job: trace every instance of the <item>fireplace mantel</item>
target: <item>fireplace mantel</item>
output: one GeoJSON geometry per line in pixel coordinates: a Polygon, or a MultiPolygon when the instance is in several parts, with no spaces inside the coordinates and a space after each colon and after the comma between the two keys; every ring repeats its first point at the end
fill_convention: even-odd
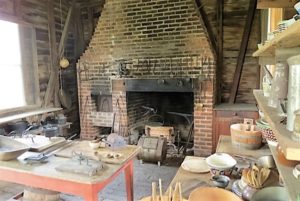
{"type": "Polygon", "coordinates": [[[199,86],[198,83],[199,83],[205,79],[203,78],[175,78],[157,79],[153,79],[125,78],[120,78],[118,79],[113,79],[112,82],[112,91],[116,91],[137,92],[194,92],[195,88],[199,86]]]}

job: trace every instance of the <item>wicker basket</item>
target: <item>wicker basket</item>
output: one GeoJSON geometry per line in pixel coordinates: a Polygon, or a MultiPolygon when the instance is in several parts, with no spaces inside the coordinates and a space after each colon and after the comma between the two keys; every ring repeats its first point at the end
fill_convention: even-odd
{"type": "Polygon", "coordinates": [[[264,142],[269,141],[278,143],[277,142],[277,140],[272,130],[268,124],[264,122],[260,119],[258,120],[256,120],[256,124],[258,128],[259,129],[260,129],[262,133],[263,141],[264,142]]]}

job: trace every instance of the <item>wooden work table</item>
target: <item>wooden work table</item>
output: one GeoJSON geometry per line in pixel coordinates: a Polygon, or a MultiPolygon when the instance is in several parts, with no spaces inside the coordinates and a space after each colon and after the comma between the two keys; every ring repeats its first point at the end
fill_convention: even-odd
{"type": "Polygon", "coordinates": [[[97,176],[89,176],[70,173],[66,173],[58,171],[55,168],[59,165],[71,159],[62,157],[50,156],[47,163],[43,164],[36,164],[32,165],[26,164],[21,159],[9,161],[0,161],[0,180],[21,184],[37,188],[41,188],[53,191],[61,192],[69,194],[81,196],[87,201],[98,201],[98,192],[100,191],[117,176],[124,170],[125,174],[127,195],[127,201],[133,201],[133,160],[139,152],[139,148],[135,146],[128,146],[124,149],[130,148],[129,152],[123,156],[127,158],[120,164],[105,164],[104,169],[97,176]]]}
{"type": "MultiPolygon", "coordinates": [[[[211,173],[207,173],[201,174],[193,173],[186,171],[181,167],[180,167],[177,173],[170,184],[170,186],[174,186],[177,182],[181,182],[181,183],[183,187],[182,193],[183,191],[183,197],[187,199],[189,193],[193,188],[209,186],[212,186],[212,182],[210,181],[211,175],[211,173]]],[[[228,153],[229,154],[233,155],[246,156],[254,158],[258,158],[261,156],[267,155],[271,155],[271,153],[267,145],[258,150],[248,150],[239,148],[232,145],[230,136],[226,136],[222,135],[221,137],[220,135],[219,141],[216,152],[228,153]]],[[[232,180],[227,188],[228,190],[229,188],[230,191],[233,180],[232,180]]],[[[187,156],[185,160],[189,159],[190,158],[194,158],[191,156],[187,156]]]]}

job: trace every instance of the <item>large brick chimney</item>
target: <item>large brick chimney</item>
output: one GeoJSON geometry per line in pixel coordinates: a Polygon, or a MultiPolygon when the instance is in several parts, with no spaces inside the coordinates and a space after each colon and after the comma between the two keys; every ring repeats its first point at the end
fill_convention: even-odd
{"type": "Polygon", "coordinates": [[[215,94],[214,86],[215,78],[215,57],[210,45],[208,38],[193,0],[107,0],[93,36],[87,49],[78,62],[78,85],[80,108],[81,130],[81,137],[87,139],[92,138],[100,132],[99,126],[112,126],[113,111],[97,112],[96,101],[91,94],[106,95],[112,95],[112,108],[116,115],[115,131],[127,136],[129,123],[127,103],[128,99],[126,92],[122,88],[112,90],[111,80],[118,77],[118,59],[124,59],[131,62],[126,66],[130,73],[125,77],[136,78],[153,78],[157,79],[174,78],[205,78],[198,86],[194,86],[194,141],[195,155],[207,155],[212,152],[212,112],[215,94]]]}

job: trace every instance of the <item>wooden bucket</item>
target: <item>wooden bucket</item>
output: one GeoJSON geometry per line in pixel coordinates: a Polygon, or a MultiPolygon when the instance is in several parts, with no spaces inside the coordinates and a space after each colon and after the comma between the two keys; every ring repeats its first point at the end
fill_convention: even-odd
{"type": "Polygon", "coordinates": [[[230,129],[231,131],[231,137],[232,143],[233,145],[248,149],[258,149],[261,147],[262,143],[262,132],[254,125],[253,124],[253,120],[251,121],[245,119],[244,123],[242,124],[235,124],[231,125],[230,129]]]}

